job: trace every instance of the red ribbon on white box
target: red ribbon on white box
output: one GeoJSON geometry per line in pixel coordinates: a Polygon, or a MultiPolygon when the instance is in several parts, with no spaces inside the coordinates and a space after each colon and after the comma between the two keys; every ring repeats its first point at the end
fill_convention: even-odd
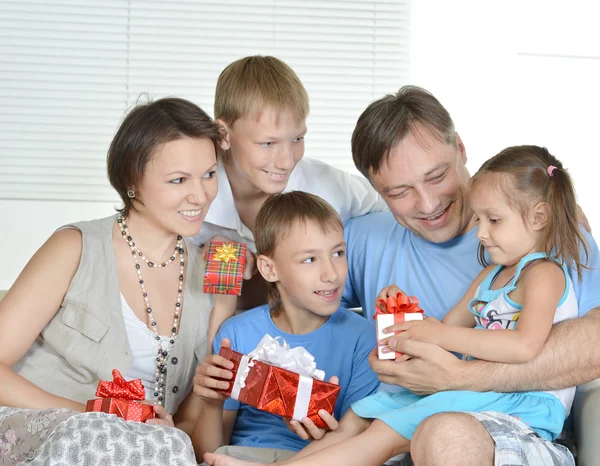
{"type": "Polygon", "coordinates": [[[247,355],[242,356],[232,389],[231,398],[238,400],[241,389],[245,387],[247,377],[256,360],[262,361],[281,368],[295,372],[300,375],[298,388],[295,401],[293,419],[299,421],[307,416],[314,378],[323,381],[325,377],[324,371],[317,369],[314,356],[303,347],[290,348],[288,343],[281,337],[272,337],[267,333],[261,340],[255,349],[247,355]]]}
{"type": "MultiPolygon", "coordinates": [[[[396,324],[402,322],[419,320],[423,320],[423,313],[402,313],[398,314],[376,314],[377,339],[378,341],[391,336],[394,334],[383,333],[383,330],[396,324]]],[[[401,353],[395,352],[389,352],[385,353],[382,351],[386,346],[378,346],[378,356],[379,360],[391,360],[395,359],[401,355],[401,353]]]]}
{"type": "MultiPolygon", "coordinates": [[[[400,291],[394,296],[389,296],[384,299],[378,299],[376,302],[376,312],[374,316],[376,323],[377,341],[393,336],[395,334],[383,334],[384,329],[398,323],[417,320],[423,320],[423,310],[419,307],[419,303],[417,298],[413,296],[408,296],[404,293],[400,291]]],[[[395,359],[402,354],[398,352],[383,353],[383,349],[386,347],[378,346],[378,358],[381,360],[390,360],[395,359]]]]}

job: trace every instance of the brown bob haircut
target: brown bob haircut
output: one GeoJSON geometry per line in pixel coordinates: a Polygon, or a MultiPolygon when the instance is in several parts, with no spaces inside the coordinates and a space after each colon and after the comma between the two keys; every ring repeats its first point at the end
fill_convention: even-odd
{"type": "MultiPolygon", "coordinates": [[[[528,210],[540,202],[546,202],[550,208],[550,217],[542,239],[541,250],[558,263],[574,267],[578,271],[579,279],[589,256],[589,249],[585,239],[579,229],[576,194],[571,177],[563,167],[562,163],[545,148],[532,145],[508,147],[484,163],[470,181],[470,189],[480,183],[497,188],[511,206],[517,208],[524,218],[528,210]],[[548,170],[550,166],[556,167],[550,176],[548,170]],[[581,258],[581,246],[585,254],[585,259],[581,258]]],[[[480,243],[478,253],[479,261],[484,266],[488,265],[483,246],[480,243]]]]}
{"type": "Polygon", "coordinates": [[[126,218],[131,209],[136,210],[132,199],[128,197],[127,190],[134,189],[143,176],[146,165],[151,159],[156,149],[163,144],[186,137],[193,138],[208,138],[213,142],[216,151],[221,137],[217,127],[214,122],[200,107],[189,101],[179,98],[163,98],[152,102],[139,104],[127,114],[117,131],[110,145],[107,157],[108,177],[111,184],[118,193],[123,203],[123,208],[119,210],[126,218]]]}
{"type": "MultiPolygon", "coordinates": [[[[287,193],[277,194],[269,198],[260,209],[256,219],[254,236],[258,255],[272,257],[279,244],[288,236],[292,228],[298,224],[305,225],[309,222],[316,222],[324,233],[343,230],[343,223],[337,211],[326,201],[315,195],[300,191],[292,191],[287,193]]],[[[268,300],[272,315],[277,315],[280,311],[281,299],[276,283],[268,283],[268,300]]]]}
{"type": "Polygon", "coordinates": [[[395,94],[388,95],[370,104],[364,112],[360,115],[353,133],[351,143],[353,160],[358,170],[368,179],[370,175],[378,173],[391,148],[404,139],[409,133],[418,134],[418,124],[430,130],[441,142],[456,145],[456,134],[454,124],[449,113],[433,95],[424,89],[416,86],[404,86],[395,94]]]}

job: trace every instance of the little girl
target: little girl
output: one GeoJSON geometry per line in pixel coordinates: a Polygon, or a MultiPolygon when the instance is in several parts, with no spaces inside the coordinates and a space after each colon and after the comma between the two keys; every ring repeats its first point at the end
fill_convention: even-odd
{"type": "MultiPolygon", "coordinates": [[[[521,363],[534,359],[543,346],[554,323],[578,316],[577,302],[566,266],[575,267],[580,275],[584,266],[579,256],[582,245],[587,257],[587,246],[578,229],[575,194],[571,179],[558,160],[544,148],[533,146],[520,146],[506,149],[485,163],[471,181],[469,195],[472,209],[479,221],[480,259],[486,266],[486,252],[496,265],[487,266],[476,278],[463,298],[440,322],[432,318],[397,325],[392,329],[402,331],[394,338],[409,338],[436,344],[448,350],[476,358],[506,363],[521,363]]],[[[410,441],[418,425],[427,418],[437,413],[462,411],[474,414],[485,411],[501,412],[519,418],[545,439],[552,440],[559,435],[572,404],[575,387],[556,391],[513,393],[449,391],[423,396],[406,391],[392,392],[381,391],[354,403],[335,431],[328,433],[320,442],[313,442],[288,461],[295,464],[381,465],[392,456],[410,451],[410,441]]],[[[208,457],[209,464],[240,464],[229,457],[208,457]]],[[[397,287],[383,289],[382,294],[395,294],[397,287]]]]}

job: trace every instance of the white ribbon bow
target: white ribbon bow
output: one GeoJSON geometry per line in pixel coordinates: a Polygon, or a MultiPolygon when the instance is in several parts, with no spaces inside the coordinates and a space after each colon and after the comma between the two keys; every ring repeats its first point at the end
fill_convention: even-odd
{"type": "Polygon", "coordinates": [[[303,347],[290,348],[289,344],[280,336],[273,338],[267,333],[261,340],[255,349],[248,354],[249,358],[262,361],[293,372],[320,380],[324,380],[325,375],[324,371],[317,369],[314,356],[303,347]]]}

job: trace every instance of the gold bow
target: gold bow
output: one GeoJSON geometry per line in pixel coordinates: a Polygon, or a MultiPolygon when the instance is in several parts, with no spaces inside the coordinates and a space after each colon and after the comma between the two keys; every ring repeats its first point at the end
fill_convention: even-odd
{"type": "Polygon", "coordinates": [[[236,254],[235,255],[236,250],[230,242],[229,244],[224,244],[216,248],[216,252],[214,255],[214,260],[218,261],[222,261],[228,264],[230,260],[237,260],[238,258],[236,254]]]}

